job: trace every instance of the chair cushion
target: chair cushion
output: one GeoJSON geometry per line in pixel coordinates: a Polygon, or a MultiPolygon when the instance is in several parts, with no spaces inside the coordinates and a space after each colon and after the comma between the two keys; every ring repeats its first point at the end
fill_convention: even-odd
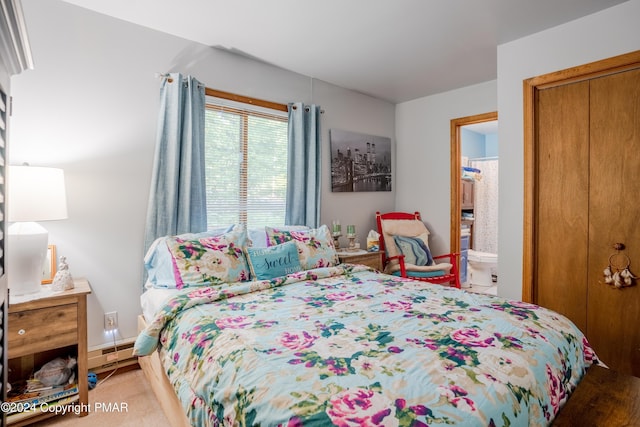
{"type": "Polygon", "coordinates": [[[423,222],[418,220],[382,220],[382,238],[384,238],[385,248],[390,257],[395,256],[400,254],[394,240],[394,236],[416,237],[421,239],[425,244],[428,247],[429,232],[423,222]]]}
{"type": "Polygon", "coordinates": [[[421,238],[404,236],[397,236],[393,236],[394,241],[400,252],[404,257],[406,263],[412,264],[418,266],[432,265],[434,262],[429,249],[421,238]]]}
{"type": "MultiPolygon", "coordinates": [[[[429,278],[441,276],[442,276],[448,273],[443,270],[437,270],[433,271],[407,271],[407,277],[429,278]]],[[[391,273],[395,276],[400,276],[400,271],[398,271],[391,273]]]]}
{"type": "MultiPolygon", "coordinates": [[[[381,219],[379,231],[385,244],[385,251],[388,257],[394,257],[398,255],[405,255],[404,263],[408,277],[434,277],[448,274],[454,266],[450,263],[437,263],[433,259],[430,265],[416,265],[406,259],[407,255],[400,248],[396,241],[395,237],[401,236],[402,237],[415,239],[422,242],[425,248],[430,252],[428,242],[429,232],[425,225],[421,220],[415,219],[381,219]]],[[[388,274],[400,275],[400,262],[396,259],[391,259],[385,267],[385,272],[388,274]]],[[[424,251],[419,241],[417,244],[412,243],[424,251]]]]}
{"type": "MultiPolygon", "coordinates": [[[[399,236],[417,238],[421,240],[428,249],[428,242],[429,232],[424,223],[419,220],[390,220],[382,220],[382,230],[380,230],[385,244],[385,251],[388,257],[394,257],[403,253],[396,244],[394,237],[399,236]]],[[[385,268],[385,272],[390,273],[399,269],[399,263],[397,259],[392,259],[385,268]]],[[[437,270],[437,268],[427,268],[430,270],[437,270]]],[[[405,260],[405,264],[412,264],[405,260]]]]}
{"type": "MultiPolygon", "coordinates": [[[[447,275],[453,267],[451,263],[436,263],[430,266],[417,266],[409,263],[405,263],[405,268],[408,274],[411,270],[411,272],[423,272],[444,271],[447,275]]],[[[399,263],[389,266],[385,271],[386,273],[391,274],[395,273],[396,271],[400,271],[400,267],[399,263]]]]}

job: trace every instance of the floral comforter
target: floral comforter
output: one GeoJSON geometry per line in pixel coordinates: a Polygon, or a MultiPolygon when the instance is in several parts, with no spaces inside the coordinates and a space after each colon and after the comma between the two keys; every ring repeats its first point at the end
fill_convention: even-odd
{"type": "Polygon", "coordinates": [[[582,334],[566,317],[537,306],[376,273],[363,266],[341,266],[310,270],[268,281],[248,282],[184,290],[167,304],[137,339],[135,350],[140,356],[159,349],[161,360],[192,425],[337,426],[505,426],[548,425],[581,378],[588,366],[598,361],[582,334]]]}

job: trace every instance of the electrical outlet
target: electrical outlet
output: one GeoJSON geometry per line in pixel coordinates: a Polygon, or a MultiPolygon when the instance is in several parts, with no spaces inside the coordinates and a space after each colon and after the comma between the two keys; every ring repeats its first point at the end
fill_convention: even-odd
{"type": "Polygon", "coordinates": [[[114,330],[118,328],[118,320],[117,313],[118,312],[114,311],[113,312],[109,312],[104,314],[104,330],[108,332],[114,330]]]}

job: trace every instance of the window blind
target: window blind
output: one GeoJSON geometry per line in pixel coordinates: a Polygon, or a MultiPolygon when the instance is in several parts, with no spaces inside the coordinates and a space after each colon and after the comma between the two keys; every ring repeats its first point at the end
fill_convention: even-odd
{"type": "Polygon", "coordinates": [[[208,225],[210,229],[231,224],[243,223],[249,228],[284,225],[286,202],[287,174],[287,116],[283,113],[273,112],[257,107],[244,107],[228,101],[220,101],[208,99],[205,115],[205,161],[207,208],[208,225]]]}

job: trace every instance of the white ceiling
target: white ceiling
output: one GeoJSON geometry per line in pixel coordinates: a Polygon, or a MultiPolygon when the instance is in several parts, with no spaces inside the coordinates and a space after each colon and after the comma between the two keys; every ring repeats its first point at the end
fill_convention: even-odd
{"type": "Polygon", "coordinates": [[[553,27],[626,1],[622,0],[322,0],[318,1],[288,0],[64,0],[71,3],[128,21],[208,45],[232,51],[308,76],[396,103],[482,82],[497,79],[497,45],[553,27]]]}

